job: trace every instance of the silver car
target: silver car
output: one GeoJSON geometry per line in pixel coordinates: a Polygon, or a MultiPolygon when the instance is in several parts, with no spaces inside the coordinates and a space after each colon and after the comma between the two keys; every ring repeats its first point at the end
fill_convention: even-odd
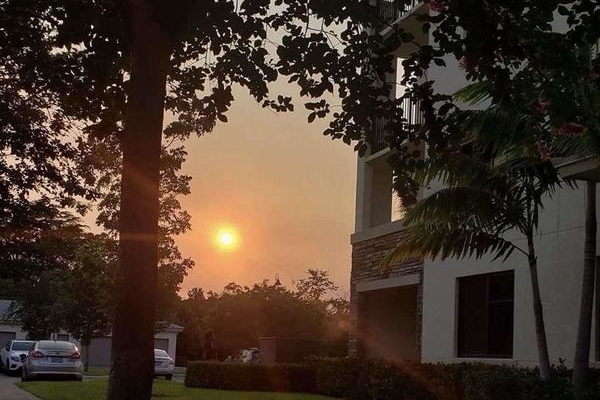
{"type": "Polygon", "coordinates": [[[7,342],[0,352],[0,364],[7,373],[11,373],[19,371],[21,367],[21,355],[26,355],[35,343],[34,341],[18,340],[12,340],[7,342]]]}
{"type": "Polygon", "coordinates": [[[164,376],[168,380],[172,379],[175,366],[174,360],[172,359],[166,351],[159,349],[154,349],[154,355],[155,365],[154,369],[155,373],[155,376],[164,376]]]}
{"type": "Polygon", "coordinates": [[[82,379],[82,367],[81,356],[79,350],[73,343],[66,341],[62,341],[43,340],[35,343],[27,355],[23,356],[22,381],[26,381],[38,377],[61,377],[70,378],[81,381],[82,379]]]}

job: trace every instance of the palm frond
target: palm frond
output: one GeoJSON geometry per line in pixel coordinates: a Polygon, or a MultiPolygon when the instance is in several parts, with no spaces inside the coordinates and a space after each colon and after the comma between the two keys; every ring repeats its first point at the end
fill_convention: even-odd
{"type": "Polygon", "coordinates": [[[419,169],[413,172],[412,177],[420,186],[426,186],[433,182],[448,186],[468,186],[477,182],[481,182],[489,177],[489,165],[478,160],[477,158],[468,156],[464,154],[453,154],[448,157],[427,159],[423,161],[419,169]]]}
{"type": "Polygon", "coordinates": [[[429,222],[411,226],[406,229],[399,245],[384,257],[380,265],[381,270],[387,270],[392,264],[404,262],[410,258],[419,257],[430,259],[440,258],[443,260],[449,258],[461,259],[474,257],[478,259],[488,253],[492,254],[495,260],[501,258],[505,261],[515,250],[526,253],[516,245],[500,236],[475,227],[465,225],[434,222],[429,222]]]}
{"type": "Polygon", "coordinates": [[[458,101],[469,104],[474,105],[486,100],[490,99],[491,87],[488,81],[479,81],[470,84],[462,88],[453,94],[453,98],[458,101]]]}
{"type": "Polygon", "coordinates": [[[517,144],[521,145],[532,140],[532,136],[525,134],[527,123],[525,115],[496,105],[493,105],[481,110],[463,110],[455,113],[453,117],[456,121],[467,133],[467,137],[476,141],[481,148],[490,148],[496,153],[502,152],[511,147],[517,144]]]}
{"type": "Polygon", "coordinates": [[[506,200],[482,188],[461,186],[441,189],[422,200],[408,210],[404,220],[406,225],[410,226],[424,223],[451,224],[461,223],[465,225],[473,226],[479,229],[485,229],[491,232],[502,232],[508,226],[515,223],[516,219],[520,218],[522,212],[506,204],[506,200]],[[507,214],[507,210],[514,210],[511,214],[507,214]]]}

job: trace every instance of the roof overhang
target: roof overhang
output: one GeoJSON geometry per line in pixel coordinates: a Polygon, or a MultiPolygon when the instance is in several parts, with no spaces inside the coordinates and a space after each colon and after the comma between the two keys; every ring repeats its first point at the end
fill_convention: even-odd
{"type": "Polygon", "coordinates": [[[561,176],[565,179],[571,179],[596,182],[600,182],[600,155],[592,155],[588,156],[576,156],[555,160],[553,163],[561,176]]]}

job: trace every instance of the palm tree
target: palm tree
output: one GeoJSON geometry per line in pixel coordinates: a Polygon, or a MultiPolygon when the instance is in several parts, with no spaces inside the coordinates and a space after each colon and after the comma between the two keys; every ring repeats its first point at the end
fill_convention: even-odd
{"type": "MultiPolygon", "coordinates": [[[[600,77],[600,42],[591,38],[590,46],[576,47],[570,52],[565,53],[562,57],[570,57],[571,73],[564,75],[560,69],[553,74],[569,79],[552,79],[556,82],[562,82],[562,85],[553,85],[556,92],[553,97],[568,99],[558,104],[554,124],[559,126],[553,145],[559,155],[583,158],[600,154],[600,77]]],[[[596,291],[596,306],[597,318],[600,318],[600,274],[596,273],[596,251],[597,229],[596,200],[596,180],[584,179],[586,186],[586,202],[584,252],[584,261],[581,284],[581,293],[578,328],[572,380],[577,398],[584,398],[588,383],[592,323],[594,301],[594,291],[596,291]]]]}
{"type": "MultiPolygon", "coordinates": [[[[539,212],[545,201],[560,184],[559,176],[549,160],[540,157],[527,118],[516,109],[501,105],[493,105],[484,110],[457,112],[454,117],[469,135],[472,154],[456,151],[446,157],[426,160],[421,171],[415,174],[416,181],[424,187],[433,182],[441,183],[443,188],[417,203],[407,212],[403,240],[382,262],[383,267],[416,256],[431,258],[479,258],[488,253],[505,260],[514,252],[520,253],[527,258],[529,268],[533,298],[533,309],[541,380],[547,380],[550,376],[550,365],[538,276],[538,268],[534,240],[539,221],[539,212]],[[508,234],[516,230],[526,238],[526,247],[508,239],[508,234]]],[[[477,83],[467,87],[455,95],[460,100],[473,103],[487,99],[485,83],[477,83]]]]}

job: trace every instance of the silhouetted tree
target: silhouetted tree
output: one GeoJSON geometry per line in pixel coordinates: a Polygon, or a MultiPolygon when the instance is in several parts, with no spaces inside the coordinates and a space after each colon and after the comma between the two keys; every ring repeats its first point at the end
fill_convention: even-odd
{"type": "MultiPolygon", "coordinates": [[[[30,61],[25,73],[8,71],[8,78],[17,80],[22,86],[34,81],[44,89],[42,96],[57,101],[50,104],[89,136],[119,147],[122,158],[118,222],[120,239],[111,373],[108,396],[111,400],[150,399],[153,374],[153,332],[156,316],[159,253],[160,175],[164,111],[172,113],[176,118],[164,130],[164,138],[183,141],[193,133],[204,134],[210,132],[218,121],[227,122],[226,114],[232,103],[234,86],[245,88],[263,106],[282,112],[294,110],[291,97],[269,93],[269,85],[283,75],[299,86],[301,96],[308,97],[309,122],[330,115],[329,95],[335,92],[342,100],[326,133],[347,143],[358,140],[357,148],[364,150],[372,136],[370,126],[381,97],[388,92],[384,78],[392,58],[387,56],[385,38],[370,29],[381,24],[374,6],[367,0],[332,0],[328,1],[276,0],[272,9],[268,0],[217,1],[181,0],[82,1],[56,0],[49,3],[37,0],[6,0],[0,4],[0,13],[12,16],[3,20],[1,28],[9,54],[25,54],[30,61]]],[[[86,139],[76,141],[85,155],[88,144],[86,139]]],[[[401,33],[402,41],[412,41],[412,35],[401,33]]]]}

